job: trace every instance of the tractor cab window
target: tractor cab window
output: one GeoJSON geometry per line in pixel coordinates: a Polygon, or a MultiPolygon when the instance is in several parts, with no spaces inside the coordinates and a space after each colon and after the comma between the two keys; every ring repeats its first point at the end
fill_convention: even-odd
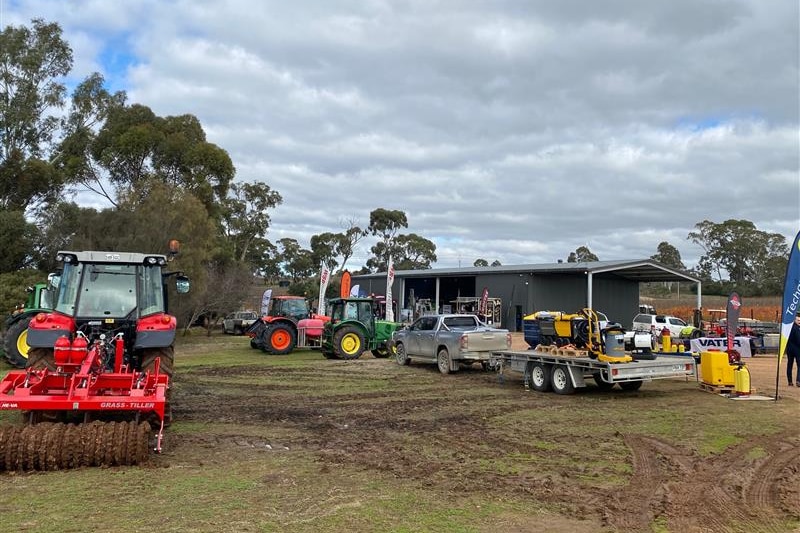
{"type": "Polygon", "coordinates": [[[66,315],[75,316],[75,306],[82,273],[84,266],[79,264],[65,264],[59,280],[58,296],[56,301],[55,310],[66,315]]]}
{"type": "Polygon", "coordinates": [[[374,318],[372,303],[371,301],[363,301],[357,302],[358,308],[358,320],[366,324],[371,322],[374,318]]]}
{"type": "Polygon", "coordinates": [[[82,266],[83,272],[77,304],[76,316],[83,317],[105,317],[124,318],[136,309],[136,265],[106,264],[90,264],[82,266]]]}
{"type": "Polygon", "coordinates": [[[139,315],[144,316],[165,312],[162,275],[161,268],[157,266],[148,266],[140,268],[140,293],[139,300],[140,310],[139,315]]]}

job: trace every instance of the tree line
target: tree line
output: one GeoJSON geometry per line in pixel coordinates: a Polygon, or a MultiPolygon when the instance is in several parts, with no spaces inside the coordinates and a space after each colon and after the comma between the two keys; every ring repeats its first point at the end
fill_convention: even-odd
{"type": "MultiPolygon", "coordinates": [[[[294,238],[269,241],[270,213],[283,202],[282,195],[267,184],[267,177],[251,182],[234,181],[237,172],[227,151],[208,141],[200,121],[191,114],[161,117],[146,106],[129,102],[125,91],[109,92],[100,73],[91,73],[69,93],[63,80],[71,72],[74,56],[58,25],[35,18],[29,26],[7,26],[0,35],[0,221],[0,309],[9,309],[24,299],[24,288],[54,270],[57,249],[84,249],[165,252],[169,239],[182,241],[182,252],[171,266],[190,275],[194,288],[173,311],[189,324],[200,315],[236,309],[245,299],[256,275],[269,283],[290,280],[290,292],[316,298],[318,269],[323,264],[335,272],[349,268],[357,273],[386,271],[389,256],[398,270],[430,268],[437,260],[435,243],[421,235],[403,232],[409,227],[405,211],[373,208],[365,225],[354,218],[339,221],[341,231],[313,235],[307,250],[294,238]],[[368,261],[359,269],[350,264],[359,243],[368,236],[375,238],[368,261]]],[[[707,250],[697,269],[698,275],[711,276],[729,272],[731,282],[758,285],[773,290],[776,275],[788,252],[782,236],[762,233],[746,221],[727,221],[721,225],[703,221],[689,237],[707,250]]],[[[664,264],[684,269],[676,248],[662,242],[657,255],[664,264]]],[[[581,247],[567,257],[567,262],[598,260],[588,247],[581,247]]],[[[476,259],[475,266],[490,266],[486,259],[476,259]]]]}

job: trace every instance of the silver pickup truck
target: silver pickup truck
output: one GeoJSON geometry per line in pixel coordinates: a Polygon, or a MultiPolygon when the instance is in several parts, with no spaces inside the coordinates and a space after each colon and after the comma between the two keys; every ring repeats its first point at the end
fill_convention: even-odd
{"type": "Polygon", "coordinates": [[[463,314],[423,315],[409,326],[394,333],[393,337],[396,360],[399,365],[407,365],[413,360],[436,363],[441,373],[446,374],[458,370],[460,364],[481,363],[483,367],[487,368],[493,351],[508,350],[511,346],[511,336],[508,330],[493,328],[481,322],[475,315],[463,314]]]}

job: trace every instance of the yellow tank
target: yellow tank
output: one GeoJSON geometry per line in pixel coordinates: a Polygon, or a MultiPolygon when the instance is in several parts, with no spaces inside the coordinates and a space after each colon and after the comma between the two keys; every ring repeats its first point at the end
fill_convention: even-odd
{"type": "Polygon", "coordinates": [[[738,396],[746,396],[751,394],[751,386],[749,369],[744,365],[739,365],[734,371],[735,391],[738,396]]]}
{"type": "Polygon", "coordinates": [[[701,380],[707,385],[733,387],[735,383],[734,371],[737,367],[730,365],[727,352],[717,351],[706,351],[701,353],[700,357],[701,371],[701,380]]]}

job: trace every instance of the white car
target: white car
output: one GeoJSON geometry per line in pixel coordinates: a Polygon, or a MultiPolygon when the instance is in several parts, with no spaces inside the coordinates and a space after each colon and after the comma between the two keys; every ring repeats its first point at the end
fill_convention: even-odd
{"type": "Polygon", "coordinates": [[[674,338],[679,338],[684,328],[687,328],[687,323],[681,319],[677,317],[666,315],[640,313],[634,317],[632,325],[632,331],[649,333],[654,330],[658,336],[665,326],[670,330],[670,336],[674,338]]]}
{"type": "Polygon", "coordinates": [[[239,311],[227,315],[223,320],[223,333],[241,335],[259,318],[253,311],[239,311]]]}

